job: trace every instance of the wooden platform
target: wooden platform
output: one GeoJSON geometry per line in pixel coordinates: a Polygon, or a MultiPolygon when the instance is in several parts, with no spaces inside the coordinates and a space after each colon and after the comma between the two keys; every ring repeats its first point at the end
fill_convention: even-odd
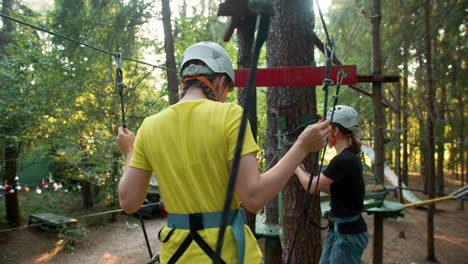
{"type": "Polygon", "coordinates": [[[57,232],[61,229],[67,227],[75,225],[78,221],[77,219],[71,218],[66,217],[50,213],[43,213],[41,214],[34,214],[30,215],[28,223],[28,225],[36,226],[44,230],[52,232],[57,232]]]}

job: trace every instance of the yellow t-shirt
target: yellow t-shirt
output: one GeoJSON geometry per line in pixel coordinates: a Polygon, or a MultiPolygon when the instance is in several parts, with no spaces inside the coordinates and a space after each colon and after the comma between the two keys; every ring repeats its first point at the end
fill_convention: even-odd
{"type": "MultiPolygon", "coordinates": [[[[205,99],[180,102],[155,115],[145,119],[137,134],[134,149],[134,154],[130,166],[154,172],[158,181],[160,193],[164,201],[164,206],[169,213],[186,214],[222,211],[230,173],[229,163],[234,157],[242,112],[242,108],[235,103],[221,103],[205,99]]],[[[161,263],[166,263],[175,252],[188,234],[189,230],[176,230],[168,241],[161,244],[161,263]]],[[[246,238],[245,263],[260,263],[262,257],[254,236],[248,226],[244,226],[246,238]]],[[[196,243],[192,243],[183,255],[177,263],[211,263],[212,261],[196,243]]],[[[235,239],[230,227],[228,225],[223,245],[222,259],[228,263],[237,263],[237,247],[235,239]]],[[[248,125],[242,149],[242,155],[259,151],[248,125]]],[[[198,232],[211,248],[215,249],[219,228],[210,228],[198,232]]],[[[239,198],[235,192],[231,209],[239,208],[239,198]]],[[[165,227],[161,233],[161,241],[166,237],[171,228],[165,227]]]]}

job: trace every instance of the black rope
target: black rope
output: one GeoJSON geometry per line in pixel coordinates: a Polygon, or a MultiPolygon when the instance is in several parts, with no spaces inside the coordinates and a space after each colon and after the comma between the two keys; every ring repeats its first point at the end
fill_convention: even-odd
{"type": "Polygon", "coordinates": [[[151,260],[153,256],[149,240],[147,234],[143,218],[143,214],[139,214],[139,218],[142,229],[144,236],[146,244],[150,258],[150,260],[151,260]]]}
{"type": "MultiPolygon", "coordinates": [[[[335,46],[328,33],[327,27],[318,1],[316,0],[316,4],[319,12],[320,17],[327,40],[324,46],[324,53],[326,57],[326,75],[322,84],[324,93],[324,102],[323,117],[326,117],[328,106],[328,90],[329,86],[333,85],[333,81],[330,79],[332,62],[335,55],[335,46]],[[330,54],[328,54],[327,46],[330,47],[330,54]]],[[[307,189],[303,196],[301,212],[299,217],[299,221],[303,218],[306,213],[307,203],[313,179],[313,174],[311,174],[307,189]]],[[[317,180],[313,197],[312,198],[312,206],[314,206],[316,201],[318,186],[325,155],[325,151],[324,149],[320,162],[317,180]]],[[[298,222],[288,254],[287,263],[290,264],[292,259],[292,255],[294,251],[300,224],[298,222]]],[[[332,122],[341,84],[341,79],[338,83],[334,99],[334,103],[330,123],[332,122]]],[[[312,213],[307,214],[305,223],[304,239],[306,237],[308,224],[313,211],[312,207],[312,213]]],[[[315,172],[319,163],[318,161],[320,152],[317,152],[314,161],[314,166],[312,172],[315,172]]],[[[321,227],[320,224],[312,221],[312,226],[322,230],[328,227],[321,227]]],[[[328,143],[328,139],[326,140],[325,150],[328,143]]]]}
{"type": "MultiPolygon", "coordinates": [[[[316,183],[314,193],[312,197],[312,206],[314,206],[316,200],[318,196],[318,186],[324,161],[326,151],[324,149],[319,163],[320,152],[316,153],[314,160],[314,164],[307,188],[304,194],[302,202],[301,211],[299,217],[299,222],[306,215],[306,219],[304,222],[305,228],[303,238],[307,237],[308,229],[308,224],[310,224],[317,229],[324,230],[328,228],[328,226],[323,227],[318,223],[316,223],[310,219],[313,213],[313,207],[312,212],[306,214],[307,210],[308,199],[313,180],[313,173],[318,170],[317,182],[316,183]]],[[[341,84],[343,79],[346,75],[343,75],[342,79],[337,78],[338,81],[334,98],[334,103],[330,120],[330,124],[333,120],[334,112],[338,101],[341,84]]],[[[292,255],[294,251],[300,224],[298,223],[296,227],[290,249],[288,255],[287,264],[291,263],[292,255]]],[[[324,98],[324,105],[327,100],[327,97],[324,98]]],[[[326,116],[326,107],[324,110],[324,116],[326,116]]],[[[328,138],[326,141],[325,148],[328,143],[328,138]]],[[[340,70],[339,75],[344,73],[340,70]]]]}
{"type": "MultiPolygon", "coordinates": [[[[319,196],[318,187],[320,180],[321,173],[323,166],[325,155],[325,150],[324,150],[321,157],[316,184],[315,186],[314,193],[312,197],[312,212],[306,215],[306,220],[304,223],[305,227],[304,234],[303,238],[306,238],[309,230],[308,228],[310,223],[314,227],[320,230],[324,230],[328,228],[328,225],[322,227],[319,222],[317,223],[310,219],[313,213],[314,205],[315,207],[315,202],[319,196]]],[[[346,74],[342,73],[342,78],[337,77],[338,82],[337,83],[336,91],[334,97],[334,101],[332,111],[330,118],[330,124],[332,123],[336,106],[338,102],[338,100],[341,84],[344,77],[345,79],[346,74]]],[[[305,204],[307,205],[308,196],[313,179],[312,173],[309,180],[308,187],[305,194],[305,200],[306,200],[305,204]]],[[[319,153],[317,153],[314,165],[316,166],[312,172],[315,172],[317,168],[318,162],[319,153]]],[[[325,146],[328,144],[328,138],[327,138],[325,146]]],[[[304,210],[305,211],[307,207],[305,205],[304,210]]],[[[304,248],[301,247],[301,253],[304,248]]],[[[300,252],[299,256],[303,256],[300,252]]],[[[339,77],[340,73],[339,71],[338,75],[339,77]]]]}
{"type": "Polygon", "coordinates": [[[318,0],[316,0],[316,4],[319,12],[320,17],[323,27],[327,40],[328,43],[331,43],[330,39],[326,25],[321,9],[319,4],[318,0]]]}
{"type": "MultiPolygon", "coordinates": [[[[63,35],[58,33],[53,32],[49,30],[39,27],[30,23],[26,22],[20,20],[1,13],[0,12],[0,16],[18,23],[50,34],[79,44],[86,47],[102,52],[109,55],[115,56],[116,54],[112,52],[103,49],[83,42],[63,35]]],[[[121,58],[126,60],[131,61],[153,67],[176,72],[178,71],[174,69],[170,69],[165,67],[152,64],[146,62],[123,56],[121,58]]]]}
{"type": "MultiPolygon", "coordinates": [[[[237,141],[236,149],[226,194],[221,223],[216,244],[216,255],[221,256],[225,232],[228,220],[228,213],[230,209],[233,197],[234,189],[238,171],[245,132],[246,131],[248,118],[250,111],[250,106],[253,102],[253,96],[248,96],[255,92],[255,87],[254,87],[257,69],[257,64],[262,45],[267,39],[270,22],[270,15],[260,15],[258,19],[259,25],[255,44],[253,48],[252,53],[250,69],[248,81],[246,89],[246,99],[244,103],[244,109],[239,130],[237,141]]],[[[214,263],[220,263],[219,259],[214,263]]]]}

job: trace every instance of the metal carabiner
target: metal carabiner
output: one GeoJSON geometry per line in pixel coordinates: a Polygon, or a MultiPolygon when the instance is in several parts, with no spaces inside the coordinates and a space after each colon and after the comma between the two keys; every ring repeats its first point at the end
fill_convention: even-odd
{"type": "Polygon", "coordinates": [[[337,85],[341,85],[343,80],[346,78],[350,77],[349,76],[347,73],[346,74],[342,68],[339,68],[338,73],[337,71],[337,76],[336,81],[337,79],[337,85]]]}
{"type": "Polygon", "coordinates": [[[115,52],[114,57],[115,55],[115,64],[116,68],[121,68],[122,64],[122,53],[120,52],[115,52]]]}
{"type": "Polygon", "coordinates": [[[324,43],[324,54],[326,58],[326,59],[330,59],[330,61],[333,61],[333,59],[335,52],[335,44],[333,39],[324,43]],[[328,50],[328,46],[330,49],[330,55],[329,57],[328,50]]]}

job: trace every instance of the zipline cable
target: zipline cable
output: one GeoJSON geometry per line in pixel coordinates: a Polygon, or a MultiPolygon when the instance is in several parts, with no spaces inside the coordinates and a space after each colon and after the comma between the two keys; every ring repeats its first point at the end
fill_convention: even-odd
{"type": "MultiPolygon", "coordinates": [[[[118,55],[114,52],[111,52],[95,46],[83,42],[66,36],[61,34],[57,33],[51,31],[32,24],[12,17],[1,13],[0,12],[0,16],[18,23],[47,33],[79,44],[86,47],[102,52],[109,55],[116,56],[118,55]]],[[[178,72],[177,70],[168,68],[166,67],[152,64],[142,61],[127,57],[123,56],[121,58],[125,60],[131,61],[153,67],[171,71],[178,72]]]]}

